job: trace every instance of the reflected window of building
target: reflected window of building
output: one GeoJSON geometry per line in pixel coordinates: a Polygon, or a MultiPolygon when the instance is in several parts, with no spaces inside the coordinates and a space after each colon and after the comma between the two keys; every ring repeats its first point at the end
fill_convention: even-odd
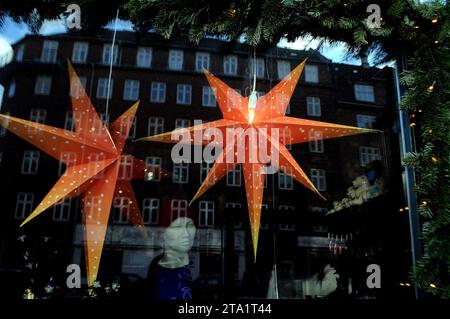
{"type": "Polygon", "coordinates": [[[119,196],[120,197],[115,197],[113,200],[113,208],[114,212],[113,217],[114,222],[118,224],[124,224],[128,223],[128,218],[130,210],[131,202],[130,204],[130,199],[129,197],[125,197],[119,196]]]}
{"type": "Polygon", "coordinates": [[[277,61],[277,71],[278,79],[282,79],[286,76],[291,72],[291,65],[289,61],[277,61]]]}
{"type": "Polygon", "coordinates": [[[148,122],[148,129],[147,131],[148,135],[155,135],[160,134],[163,132],[164,128],[164,118],[160,117],[149,117],[148,122]]]}
{"type": "Polygon", "coordinates": [[[183,163],[173,163],[172,181],[175,183],[182,183],[180,184],[188,183],[189,178],[189,164],[187,163],[181,162],[183,163]]]}
{"type": "MultiPolygon", "coordinates": [[[[281,219],[284,220],[288,219],[293,217],[292,213],[294,212],[294,206],[290,205],[279,205],[279,209],[280,213],[285,215],[286,216],[281,216],[281,219]]],[[[295,224],[293,223],[280,223],[279,225],[279,229],[282,230],[290,231],[295,230],[295,224]]]]}
{"type": "Polygon", "coordinates": [[[237,56],[233,55],[229,55],[224,57],[224,73],[227,75],[236,75],[237,73],[237,65],[238,61],[237,56]]]}
{"type": "Polygon", "coordinates": [[[75,152],[62,152],[60,156],[59,167],[58,171],[58,175],[61,176],[64,172],[66,168],[67,167],[76,164],[77,160],[77,153],[75,152]]]}
{"type": "Polygon", "coordinates": [[[119,49],[117,45],[114,45],[114,48],[112,48],[112,44],[104,44],[102,58],[102,63],[105,64],[111,64],[111,61],[113,65],[114,65],[118,63],[118,53],[119,49]]]}
{"type": "Polygon", "coordinates": [[[320,98],[318,97],[314,97],[308,96],[307,99],[307,115],[312,116],[321,116],[321,107],[320,98]]]}
{"type": "Polygon", "coordinates": [[[357,101],[368,102],[375,102],[374,89],[375,88],[371,85],[356,84],[355,83],[354,88],[355,97],[357,101]]]}
{"type": "Polygon", "coordinates": [[[210,227],[214,225],[214,202],[212,201],[200,201],[199,204],[199,215],[198,226],[203,227],[210,227]]]}
{"type": "Polygon", "coordinates": [[[23,60],[24,55],[25,51],[25,44],[22,44],[17,47],[15,55],[15,60],[18,62],[22,62],[23,60]]]}
{"type": "MultiPolygon", "coordinates": [[[[265,76],[265,66],[264,59],[262,58],[256,58],[256,77],[259,78],[264,78],[265,76]]],[[[254,66],[255,60],[253,57],[249,59],[249,74],[252,78],[255,72],[254,66]]]]}
{"type": "Polygon", "coordinates": [[[67,197],[62,200],[54,206],[53,211],[53,221],[64,222],[65,222],[69,221],[70,217],[71,205],[71,199],[67,197]]]}
{"type": "Polygon", "coordinates": [[[326,178],[326,173],[324,169],[318,169],[314,168],[310,170],[310,177],[311,181],[318,191],[326,191],[327,187],[326,178]]]}
{"type": "Polygon", "coordinates": [[[324,148],[323,133],[319,131],[316,131],[311,129],[308,134],[309,134],[309,138],[312,139],[309,143],[309,151],[311,152],[318,153],[322,153],[324,152],[324,148]]]}
{"type": "Polygon", "coordinates": [[[162,165],[162,158],[160,157],[148,156],[150,157],[146,157],[145,162],[146,162],[146,166],[148,169],[144,179],[147,181],[159,181],[161,180],[161,176],[160,172],[162,165]]]}
{"type": "Polygon", "coordinates": [[[26,216],[32,212],[33,207],[34,195],[33,193],[25,192],[19,192],[17,195],[16,207],[15,212],[15,218],[21,220],[23,220],[26,216]]]}
{"type": "Polygon", "coordinates": [[[381,148],[364,146],[359,148],[360,158],[360,164],[363,168],[369,164],[373,161],[382,159],[381,158],[381,153],[380,149],[381,148]]]}
{"type": "Polygon", "coordinates": [[[202,106],[211,107],[215,107],[216,105],[216,100],[213,89],[211,87],[207,86],[203,86],[202,102],[202,106]]]}
{"type": "Polygon", "coordinates": [[[48,63],[54,63],[56,62],[58,46],[58,42],[56,41],[48,40],[44,40],[41,55],[41,62],[48,63]]]}
{"type": "Polygon", "coordinates": [[[150,101],[156,103],[164,103],[166,99],[166,83],[160,82],[152,82],[151,89],[150,101]]]}
{"type": "Polygon", "coordinates": [[[192,87],[192,86],[188,84],[178,84],[177,87],[177,104],[191,104],[191,100],[192,94],[191,95],[192,87]]]}
{"type": "Polygon", "coordinates": [[[34,93],[37,95],[49,95],[51,90],[52,78],[51,76],[44,76],[40,75],[42,76],[38,76],[37,75],[34,89],[34,93]]]}
{"type": "Polygon", "coordinates": [[[318,66],[316,65],[305,64],[305,81],[309,83],[319,83],[319,77],[318,66]]]}
{"type": "Polygon", "coordinates": [[[152,48],[146,47],[140,47],[139,49],[138,47],[136,58],[136,64],[138,67],[142,67],[147,68],[151,67],[152,57],[152,48]]]}
{"type": "MultiPolygon", "coordinates": [[[[235,166],[234,167],[227,175],[227,186],[240,187],[241,185],[241,178],[242,172],[241,165],[239,164],[235,166]]],[[[232,164],[228,164],[226,165],[230,165],[232,164]]]]}
{"type": "MultiPolygon", "coordinates": [[[[100,153],[93,153],[89,154],[88,159],[89,159],[94,162],[98,162],[103,161],[107,158],[103,152],[100,153]]],[[[100,179],[104,177],[105,170],[101,170],[101,171],[96,173],[94,177],[94,179],[100,179]]],[[[89,166],[88,169],[88,175],[91,175],[95,173],[95,169],[91,166],[89,166]]]]}
{"type": "Polygon", "coordinates": [[[290,131],[289,127],[284,127],[282,130],[281,135],[282,133],[282,141],[285,146],[288,150],[291,150],[292,148],[291,142],[292,140],[291,129],[290,131]]]}
{"type": "Polygon", "coordinates": [[[46,120],[46,116],[47,112],[45,109],[31,109],[30,112],[30,118],[29,116],[30,121],[36,122],[37,123],[44,124],[46,120]]]}
{"type": "Polygon", "coordinates": [[[187,215],[187,200],[178,199],[174,199],[172,200],[171,201],[171,220],[174,220],[180,217],[186,217],[187,215]]]}
{"type": "Polygon", "coordinates": [[[134,101],[139,99],[139,90],[140,82],[137,80],[125,80],[124,86],[123,99],[123,100],[134,101]]]}
{"type": "Polygon", "coordinates": [[[108,92],[108,78],[99,78],[98,80],[96,96],[99,99],[106,99],[108,96],[108,94],[110,99],[112,97],[113,87],[113,80],[112,78],[110,82],[109,95],[108,92]]]}
{"type": "Polygon", "coordinates": [[[376,121],[376,116],[368,115],[357,114],[357,126],[361,128],[365,128],[369,129],[373,128],[376,121]]]}
{"type": "Polygon", "coordinates": [[[119,180],[131,180],[133,176],[133,165],[134,160],[133,156],[129,155],[122,155],[120,158],[120,167],[118,177],[119,180]]]}
{"type": "MultiPolygon", "coordinates": [[[[5,136],[7,131],[5,127],[4,126],[0,126],[0,137],[4,137],[5,136]]],[[[10,116],[10,112],[4,112],[6,113],[2,113],[6,116],[10,116]]]]}
{"type": "Polygon", "coordinates": [[[190,127],[190,120],[188,119],[176,119],[175,122],[175,129],[186,128],[190,127]]]}
{"type": "Polygon", "coordinates": [[[10,98],[14,96],[15,95],[16,87],[16,83],[14,79],[10,81],[8,89],[8,93],[7,94],[8,98],[10,98]]]}
{"type": "Polygon", "coordinates": [[[72,62],[75,63],[86,63],[88,53],[88,49],[89,45],[88,42],[74,42],[74,44],[72,54],[72,62]]]}
{"type": "Polygon", "coordinates": [[[144,198],[143,203],[143,210],[142,208],[143,220],[144,224],[151,225],[157,225],[159,221],[159,199],[155,198],[144,198]]]}
{"type": "Polygon", "coordinates": [[[183,51],[181,50],[170,50],[169,53],[169,69],[174,70],[182,70],[183,66],[183,51]]]}
{"type": "Polygon", "coordinates": [[[286,172],[279,171],[278,174],[278,188],[281,190],[292,190],[293,188],[293,179],[291,175],[284,173],[286,172]]]}
{"type": "Polygon", "coordinates": [[[197,52],[196,55],[196,71],[199,72],[203,72],[203,69],[209,70],[210,58],[210,57],[209,53],[199,52],[197,52]]]}
{"type": "Polygon", "coordinates": [[[21,169],[21,173],[24,175],[36,175],[38,171],[39,161],[40,155],[40,151],[34,150],[28,150],[24,152],[23,157],[21,169]]]}
{"type": "Polygon", "coordinates": [[[200,183],[204,183],[203,182],[206,178],[209,172],[212,167],[213,163],[203,162],[201,163],[200,172],[200,183]]]}

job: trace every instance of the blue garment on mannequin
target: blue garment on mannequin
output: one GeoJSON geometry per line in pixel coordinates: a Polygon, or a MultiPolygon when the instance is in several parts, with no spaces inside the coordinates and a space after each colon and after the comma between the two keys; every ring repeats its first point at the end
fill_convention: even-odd
{"type": "Polygon", "coordinates": [[[155,271],[156,287],[155,291],[156,299],[171,299],[188,300],[192,299],[191,282],[192,282],[190,270],[189,270],[188,266],[173,269],[161,267],[160,265],[157,265],[155,271]]]}

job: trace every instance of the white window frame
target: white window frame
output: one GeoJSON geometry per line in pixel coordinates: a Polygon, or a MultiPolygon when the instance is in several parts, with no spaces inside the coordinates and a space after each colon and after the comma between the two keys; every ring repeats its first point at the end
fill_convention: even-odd
{"type": "Polygon", "coordinates": [[[119,224],[124,224],[128,223],[129,219],[129,214],[131,210],[131,200],[129,197],[125,196],[116,196],[113,200],[113,213],[114,211],[113,217],[114,223],[119,224]],[[125,213],[124,210],[128,210],[125,213]]]}
{"type": "Polygon", "coordinates": [[[67,167],[71,165],[76,164],[77,160],[77,154],[76,152],[72,152],[68,151],[66,152],[61,152],[60,157],[58,172],[58,176],[61,176],[67,167]]]}
{"type": "Polygon", "coordinates": [[[62,222],[66,222],[70,220],[71,209],[71,205],[72,201],[69,197],[65,197],[53,207],[53,221],[62,222]]]}
{"type": "Polygon", "coordinates": [[[324,145],[323,134],[321,131],[317,131],[312,129],[308,132],[310,140],[311,139],[309,143],[309,151],[315,153],[323,153],[324,151],[324,145]]]}
{"type": "Polygon", "coordinates": [[[120,156],[119,165],[118,176],[118,180],[131,180],[133,176],[134,162],[134,157],[131,155],[122,155],[120,156]]]}
{"type": "Polygon", "coordinates": [[[128,101],[135,101],[139,99],[139,95],[140,81],[127,79],[124,83],[123,100],[128,101]]]}
{"type": "Polygon", "coordinates": [[[209,227],[214,226],[215,205],[214,201],[200,201],[199,204],[199,211],[198,226],[201,227],[209,227]]]}
{"type": "Polygon", "coordinates": [[[136,66],[139,67],[145,68],[149,68],[151,67],[152,59],[152,48],[150,47],[139,47],[136,54],[136,66]]]}
{"type": "Polygon", "coordinates": [[[203,161],[200,165],[200,183],[204,183],[203,182],[206,178],[208,176],[209,172],[211,169],[213,165],[213,163],[211,163],[203,161]]]}
{"type": "Polygon", "coordinates": [[[236,55],[226,55],[228,56],[224,56],[223,61],[224,74],[229,75],[237,75],[238,59],[236,55]]]}
{"type": "Polygon", "coordinates": [[[326,171],[323,169],[312,168],[310,171],[310,177],[311,181],[314,185],[318,191],[325,191],[327,190],[326,171]]]}
{"type": "Polygon", "coordinates": [[[159,222],[159,218],[160,200],[157,198],[144,198],[143,201],[142,211],[143,219],[144,224],[149,225],[157,225],[159,222]]]}
{"type": "Polygon", "coordinates": [[[88,53],[89,47],[89,43],[87,42],[82,42],[76,41],[73,46],[72,57],[72,62],[75,63],[85,63],[87,60],[88,53]]]}
{"type": "Polygon", "coordinates": [[[365,84],[354,84],[354,90],[355,98],[357,101],[374,103],[375,101],[375,96],[374,87],[373,85],[365,84]]]}
{"type": "Polygon", "coordinates": [[[173,163],[172,179],[173,183],[183,184],[187,184],[189,181],[189,163],[182,162],[180,163],[173,163]]]}
{"type": "MultiPolygon", "coordinates": [[[[259,78],[264,78],[265,76],[265,62],[263,58],[256,58],[256,77],[259,78]]],[[[250,58],[249,63],[249,73],[252,77],[254,73],[254,66],[253,68],[254,59],[252,58],[250,58]]]]}
{"type": "Polygon", "coordinates": [[[26,175],[36,175],[38,171],[39,167],[40,151],[34,150],[25,150],[23,154],[23,158],[21,168],[21,174],[26,175]]]}
{"type": "MultiPolygon", "coordinates": [[[[229,171],[227,175],[227,186],[235,187],[239,187],[241,186],[242,172],[242,165],[238,164],[235,167],[229,171]]],[[[230,165],[232,164],[228,164],[226,165],[230,165]]]]}
{"type": "Polygon", "coordinates": [[[266,204],[261,204],[261,210],[260,229],[265,230],[266,230],[270,227],[268,227],[268,223],[267,222],[263,223],[261,222],[263,217],[263,210],[266,210],[266,213],[264,215],[267,219],[267,215],[268,205],[266,204]]]}
{"type": "Polygon", "coordinates": [[[210,61],[210,54],[206,52],[197,52],[196,55],[196,62],[195,64],[196,72],[203,72],[203,68],[207,70],[209,69],[210,61]]]}
{"type": "Polygon", "coordinates": [[[307,115],[312,116],[319,117],[322,115],[321,112],[321,101],[319,97],[311,96],[307,96],[306,100],[307,104],[307,115]]]}
{"type": "Polygon", "coordinates": [[[184,54],[182,50],[170,50],[169,53],[169,59],[168,63],[170,71],[171,70],[182,70],[183,68],[183,60],[184,54]]]}
{"type": "Polygon", "coordinates": [[[177,118],[175,121],[175,129],[187,128],[190,127],[191,123],[189,119],[185,119],[177,118]]]}
{"type": "Polygon", "coordinates": [[[187,207],[188,205],[187,200],[179,199],[172,199],[171,202],[171,210],[170,208],[171,214],[171,219],[172,221],[178,218],[187,216],[187,207]]]}
{"type": "Polygon", "coordinates": [[[177,84],[177,104],[188,105],[190,105],[192,102],[192,86],[189,84],[177,84]]]}
{"type": "MultiPolygon", "coordinates": [[[[225,208],[228,209],[240,209],[242,208],[242,204],[237,202],[226,202],[225,204],[225,208]]],[[[238,229],[242,228],[242,221],[235,221],[234,226],[234,228],[238,229]]]]}
{"type": "Polygon", "coordinates": [[[41,62],[46,63],[54,63],[56,62],[58,47],[58,41],[50,40],[44,40],[43,43],[41,55],[41,62]]]}
{"type": "Polygon", "coordinates": [[[277,71],[278,79],[282,79],[286,76],[291,72],[291,65],[290,61],[283,60],[279,60],[278,62],[277,60],[277,71]]]}
{"type": "MultiPolygon", "coordinates": [[[[111,62],[111,54],[112,44],[110,43],[106,44],[105,43],[103,47],[102,58],[102,64],[109,65],[111,62]]],[[[113,58],[112,64],[117,66],[118,62],[119,49],[118,45],[115,44],[113,50],[112,60],[113,58]]]]}
{"type": "Polygon", "coordinates": [[[292,176],[282,171],[279,171],[278,174],[278,188],[281,190],[292,190],[293,188],[293,180],[292,176]]]}
{"type": "Polygon", "coordinates": [[[305,64],[305,82],[310,83],[319,83],[319,72],[318,65],[305,64]]]}
{"type": "Polygon", "coordinates": [[[164,129],[164,118],[160,117],[149,117],[148,120],[148,125],[147,132],[149,136],[156,135],[163,133],[164,129]]]}
{"type": "Polygon", "coordinates": [[[373,128],[375,123],[376,123],[376,116],[372,115],[361,114],[357,114],[357,127],[363,128],[367,128],[369,129],[373,128]]]}
{"type": "Polygon", "coordinates": [[[147,172],[145,176],[145,181],[159,182],[161,179],[162,159],[161,157],[153,156],[147,156],[145,160],[146,167],[152,169],[152,171],[159,171],[156,175],[152,172],[147,172]]]}
{"type": "Polygon", "coordinates": [[[35,86],[34,90],[34,94],[39,95],[49,95],[51,91],[52,81],[52,77],[50,76],[42,75],[38,75],[36,78],[35,86]]]}
{"type": "Polygon", "coordinates": [[[381,149],[377,147],[362,146],[359,148],[360,160],[360,164],[362,167],[366,167],[367,165],[373,161],[382,159],[381,158],[381,149]]]}
{"type": "MultiPolygon", "coordinates": [[[[98,78],[97,84],[97,88],[96,95],[97,99],[107,99],[108,89],[108,78],[98,78]]],[[[113,87],[114,81],[115,80],[111,79],[111,87],[109,93],[109,98],[111,99],[113,91],[113,87]]]]}
{"type": "Polygon", "coordinates": [[[166,100],[166,83],[162,82],[152,82],[151,87],[150,102],[157,103],[164,103],[166,100]]]}
{"type": "Polygon", "coordinates": [[[216,105],[216,100],[213,88],[212,88],[209,86],[203,86],[202,89],[202,106],[207,107],[215,107],[216,105]]]}
{"type": "Polygon", "coordinates": [[[17,195],[16,205],[15,212],[15,218],[19,220],[23,220],[27,214],[31,213],[33,209],[34,195],[33,193],[25,192],[19,192],[17,195]]]}

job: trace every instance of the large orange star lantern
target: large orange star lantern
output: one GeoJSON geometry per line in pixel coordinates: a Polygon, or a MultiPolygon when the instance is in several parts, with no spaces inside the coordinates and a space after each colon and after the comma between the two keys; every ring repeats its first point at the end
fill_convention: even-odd
{"type": "MultiPolygon", "coordinates": [[[[256,259],[262,202],[266,169],[266,163],[259,159],[255,161],[250,159],[252,154],[257,154],[261,145],[266,145],[270,155],[276,152],[278,161],[271,164],[323,198],[287,149],[286,145],[370,132],[374,132],[373,130],[285,116],[285,112],[305,64],[306,59],[293,70],[267,94],[256,99],[256,96],[244,97],[207,71],[205,73],[223,115],[223,119],[186,128],[186,132],[190,134],[190,143],[196,145],[204,145],[210,143],[209,130],[213,128],[221,131],[223,136],[228,136],[228,130],[233,130],[236,138],[219,140],[215,142],[221,149],[212,167],[192,201],[198,198],[236,166],[238,162],[236,149],[245,147],[245,160],[242,162],[247,201],[255,259],[256,259]],[[246,136],[250,129],[257,134],[258,138],[263,140],[266,144],[258,142],[249,142],[246,136]],[[194,137],[199,135],[203,137],[200,141],[194,137]],[[279,134],[274,134],[276,128],[279,134]],[[230,164],[229,158],[233,158],[230,164]]],[[[178,131],[174,131],[144,138],[140,140],[174,143],[182,142],[183,137],[178,131]]]]}
{"type": "Polygon", "coordinates": [[[5,115],[0,115],[0,125],[12,132],[63,163],[67,166],[66,170],[54,186],[41,202],[20,226],[24,225],[52,206],[67,198],[82,195],[82,216],[84,235],[88,287],[92,287],[97,277],[113,197],[121,197],[126,199],[127,210],[122,211],[134,225],[144,226],[130,180],[143,178],[147,174],[151,175],[161,173],[146,167],[144,162],[130,155],[122,154],[139,102],[137,102],[110,125],[108,129],[101,121],[72,66],[68,63],[74,125],[74,131],[66,130],[5,115]]]}

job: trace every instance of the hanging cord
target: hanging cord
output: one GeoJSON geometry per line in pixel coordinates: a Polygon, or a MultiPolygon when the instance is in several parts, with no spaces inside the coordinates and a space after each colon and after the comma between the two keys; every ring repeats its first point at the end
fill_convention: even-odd
{"type": "Polygon", "coordinates": [[[113,65],[114,53],[114,48],[117,30],[117,24],[119,13],[119,9],[117,9],[114,28],[113,39],[111,46],[110,63],[109,68],[109,72],[107,90],[106,110],[105,111],[106,119],[107,123],[109,121],[109,117],[108,113],[109,109],[109,104],[111,87],[112,69],[113,65]]]}
{"type": "Polygon", "coordinates": [[[256,92],[256,50],[254,47],[253,67],[253,87],[249,97],[248,104],[248,120],[250,124],[253,120],[255,115],[255,111],[257,103],[258,98],[256,92]]]}

